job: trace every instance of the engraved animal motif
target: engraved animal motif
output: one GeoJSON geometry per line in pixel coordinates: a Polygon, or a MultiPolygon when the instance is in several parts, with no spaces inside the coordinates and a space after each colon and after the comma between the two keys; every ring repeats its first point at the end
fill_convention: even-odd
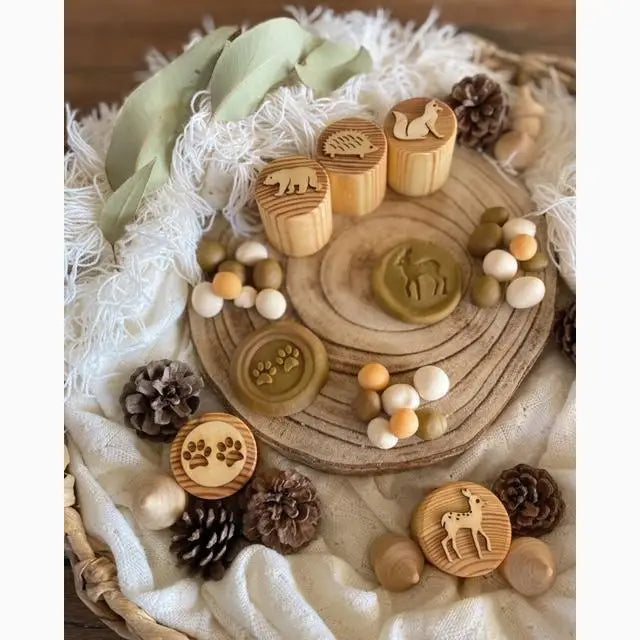
{"type": "Polygon", "coordinates": [[[315,171],[312,167],[305,166],[281,169],[267,175],[262,184],[269,185],[278,185],[278,189],[275,195],[280,196],[284,195],[286,189],[286,194],[291,194],[295,193],[295,188],[298,188],[297,194],[303,194],[307,192],[308,186],[317,190],[317,179],[315,171]]]}
{"type": "Polygon", "coordinates": [[[416,118],[408,123],[407,117],[404,113],[397,111],[392,112],[395,118],[395,122],[393,130],[393,134],[397,139],[410,140],[415,140],[427,137],[430,131],[436,137],[440,139],[444,136],[439,133],[435,127],[438,116],[442,109],[438,104],[436,100],[432,100],[425,105],[424,114],[416,118]]]}
{"type": "Polygon", "coordinates": [[[190,469],[202,466],[209,466],[209,461],[208,459],[211,454],[212,450],[210,446],[207,446],[203,439],[198,439],[197,444],[193,441],[189,442],[187,446],[187,450],[183,454],[183,458],[189,462],[190,469]]]}
{"type": "Polygon", "coordinates": [[[411,299],[415,289],[415,300],[422,300],[422,293],[421,278],[426,275],[433,281],[434,285],[432,293],[433,296],[442,295],[446,295],[447,291],[447,286],[446,277],[440,273],[440,265],[436,260],[430,259],[422,261],[414,262],[412,254],[412,248],[410,247],[404,250],[394,264],[400,268],[405,279],[405,290],[407,297],[411,299]]]}
{"type": "Polygon", "coordinates": [[[238,461],[245,458],[241,452],[242,444],[240,440],[234,440],[230,437],[226,437],[224,442],[217,442],[217,448],[216,459],[221,462],[225,462],[227,467],[230,467],[238,461]]]}
{"type": "Polygon", "coordinates": [[[272,365],[271,361],[264,362],[260,361],[252,371],[252,375],[257,386],[261,386],[264,384],[272,384],[277,373],[276,367],[272,365]]]}
{"type": "Polygon", "coordinates": [[[367,135],[361,131],[350,129],[346,129],[330,134],[323,144],[323,153],[334,159],[335,155],[354,156],[358,156],[363,159],[366,154],[376,151],[379,148],[372,144],[367,135]]]}
{"type": "Polygon", "coordinates": [[[465,488],[460,491],[468,500],[470,508],[470,512],[446,512],[441,519],[441,526],[447,531],[447,537],[442,540],[441,543],[449,562],[453,562],[446,543],[451,539],[452,547],[459,559],[462,558],[457,546],[456,539],[457,534],[460,529],[470,529],[478,557],[482,560],[482,553],[478,539],[478,533],[482,535],[485,540],[488,551],[493,551],[490,540],[482,528],[482,507],[487,504],[479,497],[471,493],[471,490],[465,488]]]}

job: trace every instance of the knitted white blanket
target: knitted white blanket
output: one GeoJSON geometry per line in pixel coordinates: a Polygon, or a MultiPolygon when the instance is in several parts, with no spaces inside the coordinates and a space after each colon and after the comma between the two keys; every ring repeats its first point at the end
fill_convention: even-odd
{"type": "MultiPolygon", "coordinates": [[[[279,467],[296,466],[316,483],[324,507],[320,538],[301,553],[286,557],[256,544],[243,551],[220,583],[188,578],[168,552],[169,532],[148,532],[138,527],[129,512],[130,486],[136,475],[167,464],[167,448],[142,441],[123,425],[117,398],[124,382],[135,367],[154,358],[178,358],[196,365],[183,316],[189,284],[199,279],[194,254],[199,237],[216,213],[224,215],[240,231],[249,231],[256,218],[249,204],[253,179],[269,155],[311,152],[315,134],[329,121],[349,114],[366,113],[380,120],[393,103],[411,95],[443,95],[463,75],[486,70],[474,62],[474,41],[450,27],[437,27],[433,15],[420,28],[391,21],[382,11],[372,15],[294,12],[306,27],[332,40],[366,46],[375,61],[372,73],[354,78],[327,99],[318,100],[304,87],[283,87],[271,93],[257,114],[234,124],[209,123],[206,95],[195,102],[196,110],[174,152],[170,183],[144,201],[139,215],[113,253],[98,229],[97,219],[109,188],[104,173],[104,160],[116,111],[104,106],[83,121],[70,120],[65,190],[67,427],[72,471],[76,475],[78,499],[87,531],[106,542],[114,554],[122,591],[158,621],[198,638],[316,639],[535,638],[573,637],[575,600],[575,429],[574,369],[552,347],[546,351],[503,413],[475,446],[457,458],[424,470],[367,478],[333,476],[293,464],[261,444],[262,459],[279,467]],[[562,524],[546,538],[558,557],[559,578],[553,588],[540,598],[526,599],[507,587],[499,576],[460,581],[428,567],[416,588],[394,595],[376,586],[365,552],[371,539],[385,530],[406,532],[411,512],[427,488],[461,478],[488,484],[503,469],[519,462],[543,466],[555,475],[569,506],[562,524]]],[[[575,282],[575,103],[558,84],[550,81],[535,96],[547,107],[539,161],[524,175],[539,212],[547,211],[551,240],[559,252],[561,273],[573,289],[575,282]]],[[[201,410],[216,408],[216,399],[206,396],[201,410]]],[[[164,62],[156,53],[150,57],[151,68],[164,62]]]]}

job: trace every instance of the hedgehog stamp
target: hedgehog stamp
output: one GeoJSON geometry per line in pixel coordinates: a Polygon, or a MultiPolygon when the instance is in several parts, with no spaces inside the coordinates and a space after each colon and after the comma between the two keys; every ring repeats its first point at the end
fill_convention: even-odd
{"type": "Polygon", "coordinates": [[[329,124],[321,133],[316,144],[316,156],[328,174],[331,186],[332,208],[335,213],[354,216],[360,216],[370,212],[377,208],[384,198],[387,174],[387,141],[383,131],[374,121],[351,116],[329,124]]]}
{"type": "Polygon", "coordinates": [[[353,129],[346,129],[331,133],[324,142],[322,147],[323,153],[331,158],[335,158],[336,155],[349,156],[359,156],[360,158],[379,149],[372,143],[366,133],[353,129]]]}

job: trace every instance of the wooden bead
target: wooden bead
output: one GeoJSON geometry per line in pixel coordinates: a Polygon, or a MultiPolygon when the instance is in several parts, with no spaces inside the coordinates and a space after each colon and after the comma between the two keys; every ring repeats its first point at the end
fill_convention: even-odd
{"type": "Polygon", "coordinates": [[[381,402],[379,394],[372,390],[361,389],[351,405],[357,417],[364,422],[368,422],[379,415],[381,411],[381,402]]]}
{"type": "Polygon", "coordinates": [[[157,473],[147,476],[134,487],[132,496],[131,509],[135,519],[141,527],[151,530],[158,530],[170,527],[179,519],[186,507],[187,494],[170,475],[157,473]]]}
{"type": "Polygon", "coordinates": [[[212,290],[216,295],[225,300],[232,300],[238,296],[242,289],[242,282],[236,274],[231,272],[219,272],[214,277],[212,283],[212,290]]]}
{"type": "Polygon", "coordinates": [[[211,273],[219,263],[225,260],[226,254],[225,247],[218,241],[203,237],[199,244],[196,255],[199,265],[205,273],[211,273]]]}
{"type": "Polygon", "coordinates": [[[494,155],[497,161],[502,165],[510,167],[518,171],[525,169],[531,164],[535,157],[536,150],[534,140],[528,134],[518,131],[508,131],[499,138],[494,147],[494,155]]]}
{"type": "Polygon", "coordinates": [[[526,596],[537,596],[547,591],[554,583],[556,576],[556,560],[549,546],[542,540],[530,537],[520,537],[513,540],[508,554],[499,569],[500,573],[515,590],[526,596]]]}
{"type": "Polygon", "coordinates": [[[364,389],[378,391],[382,391],[388,386],[390,379],[390,374],[384,365],[377,363],[369,363],[361,368],[357,377],[359,385],[364,389]]]}
{"type": "Polygon", "coordinates": [[[196,313],[202,317],[209,318],[216,316],[222,309],[225,301],[214,293],[209,282],[201,282],[193,288],[191,296],[191,304],[196,313]]]}
{"type": "Polygon", "coordinates": [[[410,196],[420,196],[427,195],[442,187],[448,177],[454,150],[457,131],[457,119],[451,108],[442,101],[428,98],[411,98],[395,105],[385,119],[384,130],[388,144],[388,185],[399,193],[410,196]]]}
{"type": "Polygon", "coordinates": [[[425,565],[425,560],[421,550],[417,544],[408,537],[392,533],[385,533],[374,540],[369,549],[370,560],[377,578],[381,585],[389,591],[398,592],[405,591],[419,582],[425,565]]]}
{"type": "Polygon", "coordinates": [[[367,424],[367,435],[371,443],[378,448],[385,450],[393,448],[398,443],[398,438],[390,430],[389,425],[389,421],[383,417],[375,417],[367,424]]]}
{"type": "Polygon", "coordinates": [[[185,424],[178,432],[171,446],[170,455],[171,470],[178,484],[189,493],[204,499],[213,500],[225,498],[237,492],[248,482],[254,472],[257,460],[257,448],[254,436],[245,423],[235,416],[224,413],[205,413],[185,424]]]}
{"type": "Polygon", "coordinates": [[[546,254],[542,252],[537,252],[532,258],[526,261],[521,262],[520,266],[524,272],[536,272],[543,271],[548,266],[549,260],[546,254]]]}
{"type": "Polygon", "coordinates": [[[420,396],[413,386],[402,383],[390,385],[383,393],[381,397],[383,409],[386,414],[390,416],[394,414],[399,409],[416,409],[420,404],[420,396]]]}
{"type": "Polygon", "coordinates": [[[286,311],[287,305],[284,295],[280,292],[274,289],[263,289],[256,295],[255,304],[256,309],[261,316],[268,320],[277,320],[283,316],[286,311]]]}
{"type": "Polygon", "coordinates": [[[419,421],[415,411],[411,409],[399,409],[394,412],[389,421],[389,428],[391,432],[400,439],[408,438],[415,434],[418,429],[419,421]]]}
{"type": "Polygon", "coordinates": [[[330,184],[327,173],[319,163],[310,158],[301,156],[287,156],[271,162],[259,173],[256,190],[256,200],[266,234],[270,242],[281,252],[290,257],[304,257],[317,253],[329,240],[333,227],[330,184]]]}
{"type": "Polygon", "coordinates": [[[356,216],[367,214],[377,208],[384,198],[387,178],[387,142],[384,133],[374,122],[360,118],[346,118],[332,123],[319,136],[317,144],[317,157],[329,176],[331,188],[332,209],[334,213],[356,216]]]}
{"type": "Polygon", "coordinates": [[[252,266],[261,260],[268,259],[268,250],[264,245],[256,241],[245,241],[238,246],[234,254],[236,261],[246,266],[252,266]]]}
{"type": "Polygon", "coordinates": [[[253,265],[252,278],[253,283],[257,289],[280,289],[283,279],[283,271],[279,262],[270,258],[259,260],[253,265]]]}
{"type": "Polygon", "coordinates": [[[509,249],[512,255],[519,261],[525,261],[531,259],[537,252],[538,246],[535,238],[526,234],[521,234],[513,238],[509,244],[509,249]]]}
{"type": "Polygon", "coordinates": [[[413,379],[414,387],[422,398],[428,402],[432,402],[440,399],[448,393],[450,386],[450,379],[444,370],[439,367],[431,365],[421,367],[415,371],[413,379]]]}
{"type": "Polygon", "coordinates": [[[444,435],[447,429],[447,420],[445,416],[436,410],[428,408],[419,408],[416,412],[419,422],[419,426],[416,435],[422,439],[427,440],[434,440],[444,435]]]}
{"type": "Polygon", "coordinates": [[[242,264],[234,260],[225,260],[218,266],[217,271],[219,273],[226,272],[230,272],[235,274],[240,280],[243,285],[246,281],[247,277],[247,271],[246,267],[242,264]]]}
{"type": "Polygon", "coordinates": [[[411,525],[412,535],[418,542],[429,562],[446,573],[460,577],[472,577],[485,575],[497,568],[507,555],[511,541],[511,524],[505,508],[496,495],[484,487],[470,482],[455,482],[428,493],[413,514],[411,525]]]}

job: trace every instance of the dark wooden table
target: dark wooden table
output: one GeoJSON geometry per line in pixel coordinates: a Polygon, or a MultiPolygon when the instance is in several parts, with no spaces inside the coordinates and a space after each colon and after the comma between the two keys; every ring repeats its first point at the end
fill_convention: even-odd
{"type": "MultiPolygon", "coordinates": [[[[65,99],[74,107],[87,111],[100,102],[119,102],[135,85],[134,72],[145,69],[144,55],[152,46],[163,52],[179,52],[190,30],[200,26],[205,15],[213,17],[217,25],[253,23],[282,14],[283,0],[109,0],[65,0],[65,99]]],[[[358,10],[368,11],[387,5],[395,18],[423,22],[433,4],[438,4],[441,9],[441,19],[488,38],[507,49],[519,52],[533,50],[575,56],[575,0],[440,0],[436,3],[431,0],[396,0],[386,3],[380,0],[334,0],[320,3],[337,11],[358,10]]],[[[99,622],[75,595],[70,567],[65,563],[65,637],[69,640],[115,640],[118,636],[99,622]]],[[[314,7],[318,1],[296,1],[297,6],[314,7]]]]}

